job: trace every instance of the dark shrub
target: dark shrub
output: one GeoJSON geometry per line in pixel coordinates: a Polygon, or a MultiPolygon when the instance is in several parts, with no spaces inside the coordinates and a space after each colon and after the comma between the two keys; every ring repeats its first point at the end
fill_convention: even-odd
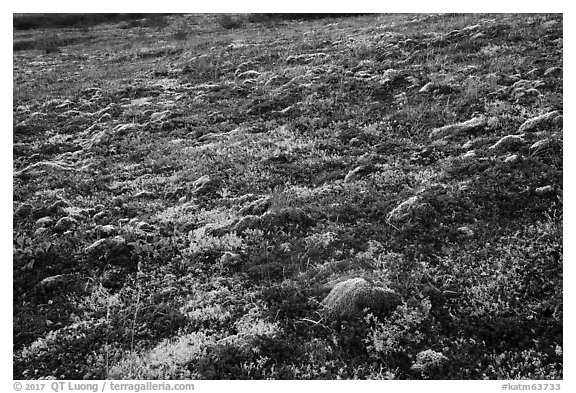
{"type": "Polygon", "coordinates": [[[223,14],[216,17],[218,22],[223,28],[228,29],[233,29],[242,27],[244,24],[245,20],[243,16],[235,16],[228,14],[223,14]]]}

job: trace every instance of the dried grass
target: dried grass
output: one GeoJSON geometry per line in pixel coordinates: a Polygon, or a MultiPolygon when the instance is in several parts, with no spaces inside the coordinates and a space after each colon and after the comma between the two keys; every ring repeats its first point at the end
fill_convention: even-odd
{"type": "Polygon", "coordinates": [[[339,283],[335,286],[322,302],[324,316],[329,319],[341,320],[360,317],[365,309],[377,316],[385,316],[390,314],[401,302],[400,296],[394,292],[388,289],[374,285],[363,278],[354,278],[339,283]]]}

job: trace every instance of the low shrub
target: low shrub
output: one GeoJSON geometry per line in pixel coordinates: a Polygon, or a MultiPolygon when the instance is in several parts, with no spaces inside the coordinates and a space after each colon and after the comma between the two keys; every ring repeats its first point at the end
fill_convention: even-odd
{"type": "Polygon", "coordinates": [[[37,42],[34,40],[30,40],[20,39],[22,40],[17,40],[13,41],[13,51],[17,51],[35,49],[37,46],[37,42]]]}
{"type": "Polygon", "coordinates": [[[221,26],[226,29],[233,29],[240,28],[244,25],[245,21],[244,17],[242,16],[235,16],[228,14],[224,14],[217,16],[217,21],[220,25],[221,26]]]}

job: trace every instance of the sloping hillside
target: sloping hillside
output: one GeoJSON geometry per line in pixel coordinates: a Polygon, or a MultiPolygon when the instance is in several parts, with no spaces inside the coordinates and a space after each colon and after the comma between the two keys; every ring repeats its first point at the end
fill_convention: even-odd
{"type": "Polygon", "coordinates": [[[14,378],[117,379],[333,379],[338,378],[431,379],[562,379],[562,190],[563,38],[562,15],[397,15],[289,19],[251,16],[176,15],[67,29],[34,29],[14,32],[13,220],[14,378]]]}

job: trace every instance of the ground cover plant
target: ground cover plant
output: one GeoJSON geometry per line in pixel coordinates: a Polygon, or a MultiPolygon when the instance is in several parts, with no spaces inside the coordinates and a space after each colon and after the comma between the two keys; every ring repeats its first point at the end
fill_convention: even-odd
{"type": "Polygon", "coordinates": [[[154,22],[113,20],[85,27],[44,27],[14,31],[13,74],[13,375],[15,379],[543,379],[563,378],[562,210],[563,22],[560,14],[411,14],[275,18],[268,15],[166,15],[154,22]]]}

